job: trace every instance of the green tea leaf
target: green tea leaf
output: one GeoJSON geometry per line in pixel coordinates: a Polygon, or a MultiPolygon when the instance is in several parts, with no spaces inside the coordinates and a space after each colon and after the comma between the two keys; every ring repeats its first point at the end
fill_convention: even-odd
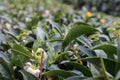
{"type": "Polygon", "coordinates": [[[62,45],[63,49],[73,40],[78,37],[84,34],[90,34],[96,32],[97,30],[93,28],[89,25],[84,23],[77,23],[79,24],[75,24],[74,26],[68,33],[64,39],[62,45]]]}
{"type": "Polygon", "coordinates": [[[36,40],[35,40],[32,48],[34,52],[36,52],[40,45],[41,41],[39,38],[36,40]]]}
{"type": "Polygon", "coordinates": [[[66,62],[64,63],[66,67],[72,67],[77,70],[78,70],[83,73],[83,75],[88,77],[92,77],[92,74],[89,69],[82,65],[78,63],[72,62],[66,62]]]}
{"type": "Polygon", "coordinates": [[[59,60],[63,59],[63,58],[66,54],[70,54],[67,52],[61,52],[61,53],[56,55],[55,60],[55,61],[59,61],[59,60]]]}
{"type": "Polygon", "coordinates": [[[85,80],[87,78],[83,77],[77,76],[74,76],[70,77],[64,80],[85,80]]]}
{"type": "Polygon", "coordinates": [[[12,70],[10,66],[9,67],[8,63],[6,63],[0,56],[0,79],[5,78],[5,80],[12,79],[11,75],[12,77],[12,74],[11,70],[12,70]]]}
{"type": "Polygon", "coordinates": [[[40,80],[38,78],[31,74],[23,70],[18,71],[23,75],[23,79],[26,80],[40,80]]]}
{"type": "Polygon", "coordinates": [[[29,58],[32,58],[32,54],[31,53],[27,48],[22,46],[18,44],[14,44],[13,49],[12,48],[13,53],[25,56],[29,58]]]}
{"type": "MultiPolygon", "coordinates": [[[[115,71],[117,63],[116,61],[109,59],[107,59],[103,58],[104,64],[107,71],[114,76],[115,76],[115,71]]],[[[91,63],[98,66],[99,68],[100,66],[100,58],[98,57],[90,57],[92,58],[88,57],[90,58],[84,58],[80,60],[91,62],[89,63],[91,63]]]]}
{"type": "Polygon", "coordinates": [[[49,77],[55,76],[57,76],[55,77],[60,76],[64,78],[67,78],[71,76],[74,76],[76,74],[74,73],[62,70],[53,70],[51,71],[43,72],[42,75],[45,75],[49,77]]]}
{"type": "Polygon", "coordinates": [[[93,47],[92,46],[92,45],[88,39],[83,36],[79,36],[81,37],[77,38],[77,41],[83,44],[89,48],[93,47]]]}
{"type": "Polygon", "coordinates": [[[9,58],[6,53],[5,53],[1,51],[0,52],[0,59],[1,57],[4,61],[9,63],[10,62],[9,58]]]}
{"type": "Polygon", "coordinates": [[[108,57],[113,58],[115,53],[116,55],[117,53],[117,48],[114,46],[110,44],[101,44],[99,45],[98,45],[92,48],[92,50],[98,50],[99,49],[105,51],[108,57]]]}

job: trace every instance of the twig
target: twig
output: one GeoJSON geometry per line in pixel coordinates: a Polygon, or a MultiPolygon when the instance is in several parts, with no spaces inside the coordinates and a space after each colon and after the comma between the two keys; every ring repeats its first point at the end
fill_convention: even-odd
{"type": "Polygon", "coordinates": [[[42,68],[43,56],[43,52],[41,57],[40,64],[40,80],[42,80],[42,68]]]}

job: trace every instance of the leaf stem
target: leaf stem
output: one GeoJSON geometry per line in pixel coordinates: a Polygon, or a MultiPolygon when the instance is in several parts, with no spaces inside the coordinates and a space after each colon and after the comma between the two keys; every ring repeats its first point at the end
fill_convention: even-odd
{"type": "Polygon", "coordinates": [[[100,55],[101,68],[103,69],[101,69],[103,76],[105,80],[109,80],[109,78],[106,73],[106,70],[103,59],[100,55]]]}
{"type": "Polygon", "coordinates": [[[42,53],[40,61],[40,80],[42,80],[42,67],[43,57],[43,53],[42,53]]]}
{"type": "Polygon", "coordinates": [[[40,80],[42,80],[42,58],[40,61],[40,80]]]}

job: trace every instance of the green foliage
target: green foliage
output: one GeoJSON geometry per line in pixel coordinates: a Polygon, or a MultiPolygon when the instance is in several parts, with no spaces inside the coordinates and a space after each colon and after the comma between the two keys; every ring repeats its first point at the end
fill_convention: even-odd
{"type": "Polygon", "coordinates": [[[48,71],[43,73],[42,75],[46,75],[48,78],[51,77],[55,77],[62,76],[63,78],[67,78],[71,76],[76,75],[74,73],[62,70],[51,70],[53,71],[48,71]]]}
{"type": "Polygon", "coordinates": [[[0,27],[0,42],[0,80],[38,80],[39,78],[42,80],[103,80],[120,80],[120,42],[119,23],[120,19],[112,16],[108,16],[104,14],[100,13],[92,13],[88,11],[84,10],[79,11],[75,11],[69,6],[61,3],[56,0],[53,3],[49,0],[28,0],[30,1],[22,0],[19,1],[15,0],[4,0],[2,6],[7,7],[2,10],[0,8],[0,27]]]}
{"type": "Polygon", "coordinates": [[[62,45],[64,50],[64,46],[65,48],[68,44],[69,43],[74,39],[84,34],[90,34],[96,32],[94,31],[98,31],[90,26],[90,25],[82,23],[77,23],[75,24],[74,25],[74,26],[69,32],[66,36],[64,40],[63,39],[63,44],[62,45]]]}
{"type": "Polygon", "coordinates": [[[31,52],[28,52],[30,51],[26,48],[20,45],[16,44],[13,46],[12,52],[13,50],[13,53],[25,56],[25,57],[32,58],[32,56],[31,52]]]}
{"type": "Polygon", "coordinates": [[[40,39],[37,39],[36,42],[35,40],[32,48],[34,52],[36,52],[40,45],[40,41],[41,43],[40,39]]]}
{"type": "Polygon", "coordinates": [[[26,80],[40,80],[38,78],[31,74],[23,70],[18,71],[23,75],[23,79],[26,80]]]}
{"type": "MultiPolygon", "coordinates": [[[[103,59],[105,67],[108,72],[114,76],[115,75],[115,71],[117,63],[117,62],[110,59],[103,59]],[[112,64],[112,65],[111,66],[111,64],[112,64]]],[[[93,64],[98,66],[100,70],[101,67],[100,62],[100,57],[93,57],[91,58],[85,58],[81,60],[86,61],[93,63],[91,64],[93,64]]]]}
{"type": "Polygon", "coordinates": [[[108,57],[113,58],[114,58],[114,54],[117,54],[117,48],[114,46],[110,44],[101,44],[99,45],[98,45],[94,47],[93,46],[93,50],[98,50],[96,49],[104,50],[106,53],[108,57]]]}
{"type": "Polygon", "coordinates": [[[92,75],[90,71],[91,70],[89,70],[84,66],[81,64],[73,62],[65,62],[64,65],[69,68],[74,68],[74,69],[79,71],[83,73],[86,77],[92,77],[92,75]]]}

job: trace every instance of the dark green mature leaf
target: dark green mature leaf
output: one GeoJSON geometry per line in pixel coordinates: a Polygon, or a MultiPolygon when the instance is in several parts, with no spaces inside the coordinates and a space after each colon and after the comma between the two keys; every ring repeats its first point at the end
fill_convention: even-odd
{"type": "Polygon", "coordinates": [[[5,35],[0,32],[0,45],[2,43],[6,43],[6,40],[5,35]]]}
{"type": "Polygon", "coordinates": [[[54,30],[58,30],[57,31],[61,36],[62,38],[62,31],[60,27],[57,23],[53,22],[51,22],[52,26],[56,29],[54,30]]]}
{"type": "Polygon", "coordinates": [[[108,44],[100,44],[102,45],[98,45],[94,47],[93,46],[93,50],[101,49],[102,50],[106,52],[108,56],[108,57],[113,58],[113,55],[116,54],[117,54],[117,48],[115,46],[108,44]]]}
{"type": "Polygon", "coordinates": [[[10,74],[5,67],[1,64],[0,65],[0,74],[2,78],[10,79],[10,74]]]}
{"type": "Polygon", "coordinates": [[[9,58],[6,53],[5,53],[1,51],[0,52],[0,57],[6,62],[10,62],[9,58]]]}
{"type": "Polygon", "coordinates": [[[25,56],[16,54],[11,54],[11,58],[10,59],[13,66],[17,66],[22,67],[26,64],[25,63],[29,61],[29,58],[25,56]]]}
{"type": "Polygon", "coordinates": [[[82,65],[78,63],[72,62],[65,62],[64,64],[68,67],[72,67],[77,70],[78,70],[84,74],[85,75],[83,76],[92,77],[92,74],[89,69],[82,65]]]}
{"type": "Polygon", "coordinates": [[[11,69],[9,65],[8,66],[8,62],[7,64],[0,56],[0,79],[3,78],[7,79],[5,80],[12,79],[11,75],[12,77],[11,73],[12,75],[11,70],[11,69]]]}
{"type": "Polygon", "coordinates": [[[45,31],[42,29],[44,28],[38,27],[37,28],[33,30],[33,31],[37,38],[41,38],[39,39],[44,42],[45,41],[45,37],[47,37],[47,35],[45,31]]]}
{"type": "Polygon", "coordinates": [[[34,52],[36,52],[40,45],[41,41],[39,38],[36,40],[35,40],[32,48],[34,52]]]}
{"type": "Polygon", "coordinates": [[[31,52],[25,47],[22,46],[18,44],[14,44],[13,49],[12,48],[13,53],[25,56],[29,58],[33,57],[32,56],[31,52]]]}
{"type": "Polygon", "coordinates": [[[74,76],[76,74],[74,73],[62,70],[53,70],[51,71],[43,72],[42,75],[45,75],[49,77],[55,76],[57,76],[55,77],[60,76],[64,78],[67,78],[71,76],[74,76]]]}
{"type": "Polygon", "coordinates": [[[31,74],[23,70],[18,71],[23,75],[23,79],[26,80],[40,80],[38,78],[31,74]]]}
{"type": "Polygon", "coordinates": [[[90,39],[89,41],[86,37],[82,36],[79,36],[81,37],[77,38],[77,41],[83,44],[89,48],[93,47],[92,46],[91,41],[90,43],[90,39]]]}
{"type": "Polygon", "coordinates": [[[89,25],[84,23],[77,23],[79,24],[75,24],[74,26],[68,33],[64,39],[63,43],[62,44],[63,49],[73,40],[78,37],[84,34],[90,34],[96,32],[97,30],[93,28],[89,25]]]}
{"type": "MultiPolygon", "coordinates": [[[[114,76],[115,76],[115,71],[117,63],[116,61],[109,59],[107,59],[103,58],[103,59],[105,66],[106,70],[111,74],[114,76]]],[[[100,66],[100,58],[98,57],[93,57],[89,58],[84,58],[81,60],[91,62],[93,64],[98,66],[99,68],[100,66]]]]}
{"type": "Polygon", "coordinates": [[[83,77],[77,76],[74,76],[70,77],[64,80],[83,80],[87,78],[83,77]]]}
{"type": "Polygon", "coordinates": [[[64,40],[62,39],[59,38],[55,39],[48,40],[51,42],[58,42],[56,41],[61,42],[64,40]]]}
{"type": "Polygon", "coordinates": [[[91,56],[92,55],[89,49],[82,46],[80,46],[78,47],[80,51],[84,53],[88,56],[91,56]]]}

